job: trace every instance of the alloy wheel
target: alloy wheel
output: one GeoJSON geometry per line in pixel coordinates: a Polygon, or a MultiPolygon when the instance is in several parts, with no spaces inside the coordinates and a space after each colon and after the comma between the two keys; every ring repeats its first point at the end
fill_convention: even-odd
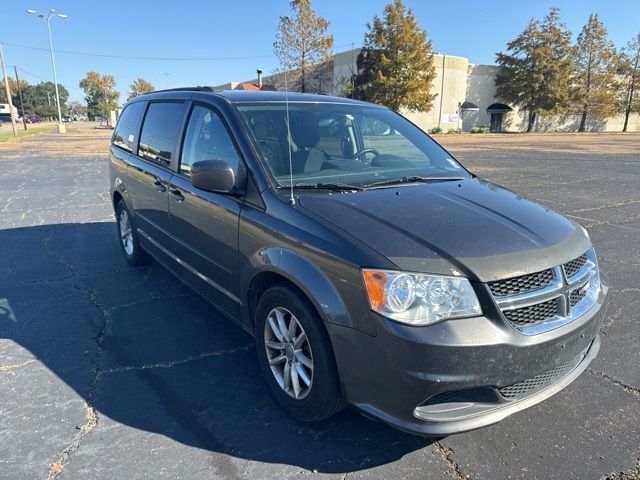
{"type": "Polygon", "coordinates": [[[265,323],[264,341],[268,361],[272,372],[279,386],[291,397],[299,400],[305,398],[310,392],[313,382],[313,358],[310,345],[304,329],[295,316],[285,308],[278,307],[271,310],[265,323]]]}
{"type": "Polygon", "coordinates": [[[127,255],[132,255],[134,249],[132,231],[127,211],[123,209],[120,213],[119,218],[119,224],[120,236],[123,247],[127,255]]]}

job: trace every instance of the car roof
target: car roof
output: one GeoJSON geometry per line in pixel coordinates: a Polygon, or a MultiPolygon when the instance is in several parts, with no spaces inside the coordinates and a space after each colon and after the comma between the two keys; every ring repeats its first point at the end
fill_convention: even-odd
{"type": "Polygon", "coordinates": [[[232,90],[216,90],[211,87],[184,87],[151,92],[135,98],[136,101],[145,98],[151,99],[154,98],[170,98],[176,94],[192,92],[197,92],[205,94],[209,94],[221,97],[232,103],[276,102],[283,102],[287,100],[291,102],[332,103],[378,106],[374,104],[342,97],[320,94],[274,91],[254,91],[232,90]]]}

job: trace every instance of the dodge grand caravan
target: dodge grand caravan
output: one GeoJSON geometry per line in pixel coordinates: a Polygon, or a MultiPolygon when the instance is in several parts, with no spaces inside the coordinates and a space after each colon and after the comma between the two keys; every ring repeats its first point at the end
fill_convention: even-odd
{"type": "Polygon", "coordinates": [[[331,416],[348,405],[404,431],[425,435],[444,435],[486,426],[550,397],[576,379],[598,353],[607,285],[586,230],[571,220],[472,174],[431,138],[399,114],[381,106],[328,96],[272,92],[214,91],[206,86],[163,91],[137,97],[126,105],[114,132],[110,152],[111,196],[115,210],[121,251],[132,266],[158,261],[255,337],[257,360],[269,390],[284,409],[299,420],[316,421],[331,416]]]}

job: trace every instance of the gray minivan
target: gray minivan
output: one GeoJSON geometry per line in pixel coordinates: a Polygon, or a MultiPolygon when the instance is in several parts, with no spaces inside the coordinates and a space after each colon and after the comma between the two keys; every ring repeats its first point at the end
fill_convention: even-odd
{"type": "Polygon", "coordinates": [[[404,431],[424,435],[444,435],[483,427],[550,397],[576,379],[598,353],[607,287],[586,229],[569,219],[472,174],[424,132],[397,113],[377,105],[330,96],[274,92],[214,91],[206,86],[162,91],[136,97],[125,106],[114,132],[110,152],[111,191],[122,253],[131,265],[144,265],[156,259],[219,309],[226,316],[255,337],[257,359],[267,385],[278,403],[296,418],[309,422],[328,418],[348,405],[404,431]]]}

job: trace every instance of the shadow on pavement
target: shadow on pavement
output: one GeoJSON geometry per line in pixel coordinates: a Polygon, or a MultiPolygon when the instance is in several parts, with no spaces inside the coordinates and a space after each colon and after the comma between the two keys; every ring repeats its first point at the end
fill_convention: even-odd
{"type": "MultiPolygon", "coordinates": [[[[171,438],[177,442],[224,455],[212,459],[221,470],[236,468],[227,456],[263,462],[289,464],[326,473],[353,471],[386,464],[431,443],[426,439],[406,435],[348,410],[325,422],[305,425],[290,418],[271,399],[258,372],[251,338],[157,264],[147,268],[133,270],[122,258],[116,241],[114,223],[110,223],[64,224],[0,230],[0,264],[5,272],[0,279],[0,338],[8,338],[30,351],[43,364],[95,408],[98,415],[98,427],[114,422],[171,438]]],[[[119,442],[119,429],[100,433],[119,442]]]]}

